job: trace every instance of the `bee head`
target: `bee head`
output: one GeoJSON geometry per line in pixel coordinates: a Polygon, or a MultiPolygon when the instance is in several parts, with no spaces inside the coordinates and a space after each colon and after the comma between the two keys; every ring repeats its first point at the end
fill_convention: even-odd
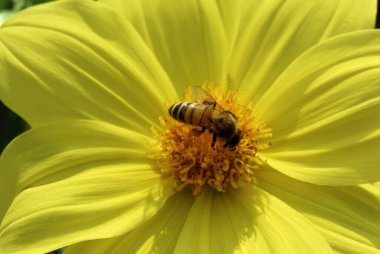
{"type": "Polygon", "coordinates": [[[235,148],[239,143],[241,139],[242,135],[241,131],[239,129],[238,131],[235,135],[234,134],[231,138],[224,146],[224,147],[228,146],[232,148],[235,148]]]}

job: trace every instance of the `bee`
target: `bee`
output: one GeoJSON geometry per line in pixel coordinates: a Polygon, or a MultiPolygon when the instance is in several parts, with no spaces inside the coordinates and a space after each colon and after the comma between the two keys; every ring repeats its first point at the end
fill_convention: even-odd
{"type": "Polygon", "coordinates": [[[176,120],[186,124],[195,125],[202,129],[193,128],[191,132],[194,135],[199,136],[207,129],[213,134],[211,146],[214,148],[217,137],[225,140],[226,141],[222,148],[230,147],[232,150],[238,145],[242,136],[242,133],[237,124],[237,118],[235,114],[228,110],[224,110],[209,93],[200,87],[194,87],[195,95],[199,95],[200,102],[178,102],[172,105],[168,110],[170,116],[176,120]]]}

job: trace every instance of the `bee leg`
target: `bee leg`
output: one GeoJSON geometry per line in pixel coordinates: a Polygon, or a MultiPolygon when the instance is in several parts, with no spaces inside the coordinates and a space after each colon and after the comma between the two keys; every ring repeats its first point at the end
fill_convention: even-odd
{"type": "Polygon", "coordinates": [[[199,136],[207,129],[204,127],[203,126],[201,130],[200,130],[196,128],[193,128],[190,132],[191,135],[195,136],[199,136]]]}
{"type": "Polygon", "coordinates": [[[214,131],[213,133],[211,147],[214,148],[215,146],[217,135],[214,131]]]}
{"type": "Polygon", "coordinates": [[[236,150],[237,149],[236,146],[231,146],[231,144],[227,141],[223,146],[223,148],[225,148],[229,147],[229,150],[232,151],[236,150]]]}

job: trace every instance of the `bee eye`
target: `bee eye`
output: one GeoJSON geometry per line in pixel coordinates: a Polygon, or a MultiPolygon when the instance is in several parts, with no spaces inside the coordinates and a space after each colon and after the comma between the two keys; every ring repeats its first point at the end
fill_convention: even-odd
{"type": "Polygon", "coordinates": [[[221,123],[225,120],[223,118],[219,118],[218,121],[220,123],[221,123]]]}

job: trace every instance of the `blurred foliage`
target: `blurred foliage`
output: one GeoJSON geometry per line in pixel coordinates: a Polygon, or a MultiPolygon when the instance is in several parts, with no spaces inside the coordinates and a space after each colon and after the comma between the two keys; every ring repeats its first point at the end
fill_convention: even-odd
{"type": "Polygon", "coordinates": [[[0,26],[8,19],[15,14],[15,12],[8,10],[2,10],[4,11],[0,11],[0,26]]]}
{"type": "Polygon", "coordinates": [[[12,0],[0,0],[0,10],[9,9],[11,9],[13,4],[12,0]]]}
{"type": "Polygon", "coordinates": [[[13,0],[13,8],[14,10],[19,11],[28,7],[35,5],[52,1],[53,0],[13,0]]]}
{"type": "Polygon", "coordinates": [[[15,13],[13,10],[13,2],[10,0],[0,0],[0,27],[4,22],[4,21],[10,18],[15,13]]]}
{"type": "Polygon", "coordinates": [[[0,10],[9,10],[16,11],[16,12],[31,6],[38,4],[48,2],[53,0],[0,0],[0,10]]]}
{"type": "Polygon", "coordinates": [[[0,152],[4,149],[7,144],[15,137],[24,131],[28,128],[27,124],[17,115],[7,108],[4,104],[0,102],[0,152]]]}
{"type": "Polygon", "coordinates": [[[52,1],[53,0],[0,0],[0,26],[8,19],[19,11],[20,11],[31,6],[35,5],[52,1]]]}

